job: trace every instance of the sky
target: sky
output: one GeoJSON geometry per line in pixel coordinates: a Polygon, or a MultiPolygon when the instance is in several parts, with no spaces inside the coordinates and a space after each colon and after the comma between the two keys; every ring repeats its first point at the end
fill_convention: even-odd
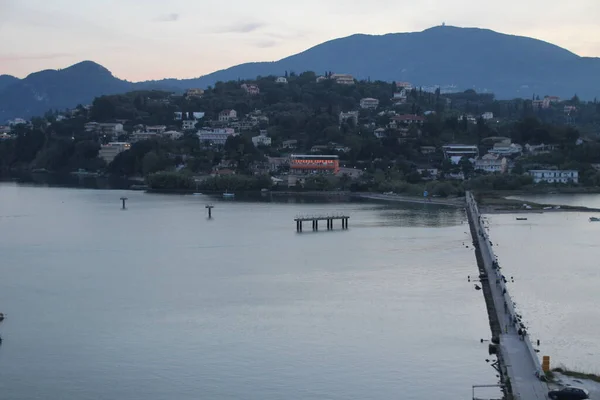
{"type": "Polygon", "coordinates": [[[119,78],[135,81],[168,78],[192,78],[245,62],[277,60],[302,51],[325,41],[357,33],[376,34],[419,31],[445,23],[453,26],[486,28],[501,32],[538,38],[568,49],[582,56],[600,57],[600,0],[468,0],[307,0],[287,2],[276,0],[0,0],[0,74],[9,74],[21,78],[38,70],[63,68],[84,60],[91,60],[103,65],[119,78]]]}

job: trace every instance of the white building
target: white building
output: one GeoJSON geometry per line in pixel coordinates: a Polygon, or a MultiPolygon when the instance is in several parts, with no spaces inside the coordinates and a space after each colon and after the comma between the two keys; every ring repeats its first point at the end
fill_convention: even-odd
{"type": "Polygon", "coordinates": [[[147,126],[146,128],[146,132],[153,134],[157,134],[159,135],[164,133],[165,132],[166,132],[167,127],[163,125],[158,125],[154,126],[147,126]]]}
{"type": "Polygon", "coordinates": [[[283,77],[278,77],[275,82],[281,84],[287,84],[288,82],[287,78],[283,77]]]}
{"type": "Polygon", "coordinates": [[[218,118],[219,118],[219,122],[229,122],[229,121],[237,119],[237,112],[234,110],[227,109],[220,112],[218,118]]]}
{"type": "Polygon", "coordinates": [[[534,183],[539,183],[543,182],[550,183],[578,183],[578,171],[574,170],[529,170],[528,173],[533,177],[534,183]]]}
{"type": "Polygon", "coordinates": [[[490,120],[494,118],[494,114],[491,112],[486,112],[481,115],[481,116],[483,120],[490,120]]]}
{"type": "Polygon", "coordinates": [[[508,170],[508,163],[506,157],[502,157],[497,155],[487,154],[482,157],[476,160],[474,164],[474,169],[491,173],[506,173],[508,170]]]}
{"type": "Polygon", "coordinates": [[[171,138],[169,139],[176,140],[181,138],[185,135],[181,132],[177,131],[167,131],[163,133],[162,132],[161,136],[171,138]]]}
{"type": "Polygon", "coordinates": [[[236,136],[234,129],[228,128],[219,128],[215,129],[204,129],[197,132],[197,136],[198,136],[201,143],[207,142],[213,145],[225,145],[227,139],[231,136],[236,136]]]}
{"type": "Polygon", "coordinates": [[[201,98],[204,94],[204,90],[199,88],[194,88],[186,90],[185,95],[186,98],[190,98],[194,97],[201,98]]]}
{"type": "Polygon", "coordinates": [[[459,160],[463,157],[466,157],[470,159],[479,157],[479,151],[476,145],[450,144],[442,147],[444,154],[447,159],[455,160],[459,160]]]}
{"type": "Polygon", "coordinates": [[[413,89],[413,85],[411,83],[407,82],[396,82],[396,86],[398,89],[402,89],[405,91],[410,91],[413,89]]]}
{"type": "Polygon", "coordinates": [[[184,131],[189,130],[194,130],[197,123],[197,121],[193,119],[189,120],[184,120],[182,123],[182,128],[184,131]]]}
{"type": "Polygon", "coordinates": [[[348,85],[354,85],[355,81],[353,76],[349,74],[331,74],[330,79],[334,80],[337,84],[348,85]]]}
{"type": "Polygon", "coordinates": [[[407,95],[406,90],[403,89],[399,92],[395,92],[393,95],[392,101],[395,103],[399,104],[403,104],[406,103],[407,99],[407,95]]]}
{"type": "Polygon", "coordinates": [[[255,147],[260,146],[271,146],[272,140],[271,138],[267,136],[267,131],[265,130],[260,130],[260,135],[253,137],[252,136],[252,141],[255,147]]]}
{"type": "Polygon", "coordinates": [[[493,148],[488,151],[488,153],[493,155],[508,156],[520,155],[523,151],[523,147],[519,144],[514,143],[510,144],[500,143],[496,143],[493,148]]]}
{"type": "Polygon", "coordinates": [[[538,154],[549,153],[559,148],[559,147],[560,146],[551,144],[549,145],[543,144],[537,145],[533,145],[525,144],[525,149],[528,153],[533,154],[538,154]]]}
{"type": "Polygon", "coordinates": [[[339,117],[339,121],[340,125],[344,122],[350,120],[354,121],[354,125],[358,125],[358,120],[359,112],[357,111],[351,111],[349,112],[340,112],[339,117]]]}
{"type": "Polygon", "coordinates": [[[154,139],[158,136],[157,134],[153,132],[141,131],[137,131],[130,135],[130,142],[136,142],[144,140],[149,140],[154,139]]]}
{"type": "Polygon", "coordinates": [[[376,109],[379,105],[379,100],[374,98],[364,98],[360,100],[360,107],[363,109],[376,109]]]}

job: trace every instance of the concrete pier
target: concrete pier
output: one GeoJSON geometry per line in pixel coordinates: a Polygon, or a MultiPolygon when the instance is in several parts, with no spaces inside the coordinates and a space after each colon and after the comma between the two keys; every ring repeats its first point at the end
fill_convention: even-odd
{"type": "Polygon", "coordinates": [[[318,216],[299,216],[294,219],[296,223],[296,229],[299,233],[303,231],[303,222],[311,222],[313,231],[319,231],[319,221],[326,221],[326,226],[328,231],[333,230],[334,228],[334,220],[341,220],[342,230],[348,230],[348,222],[350,217],[347,215],[322,215],[318,216]]]}
{"type": "Polygon", "coordinates": [[[477,257],[481,280],[489,316],[492,333],[492,341],[498,344],[494,347],[497,353],[501,378],[511,399],[522,400],[547,399],[548,389],[540,361],[528,335],[521,336],[517,333],[521,327],[520,317],[516,312],[506,284],[507,280],[502,274],[501,269],[493,252],[491,242],[484,228],[483,221],[472,193],[467,192],[466,196],[467,206],[467,213],[477,257]]]}

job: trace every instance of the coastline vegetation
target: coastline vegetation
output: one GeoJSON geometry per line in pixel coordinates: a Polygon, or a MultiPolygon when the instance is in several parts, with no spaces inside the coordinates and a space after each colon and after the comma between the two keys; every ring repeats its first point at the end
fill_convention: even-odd
{"type": "MultiPolygon", "coordinates": [[[[559,373],[563,375],[579,379],[589,380],[600,383],[600,375],[591,373],[584,372],[579,370],[574,370],[568,369],[564,367],[556,367],[551,372],[555,373],[559,373]]],[[[553,373],[551,376],[554,377],[553,373]]]]}

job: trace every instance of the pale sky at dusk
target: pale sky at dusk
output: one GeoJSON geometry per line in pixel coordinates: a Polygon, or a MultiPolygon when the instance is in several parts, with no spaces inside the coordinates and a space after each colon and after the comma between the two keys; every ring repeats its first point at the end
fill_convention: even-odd
{"type": "Polygon", "coordinates": [[[396,32],[420,31],[445,22],[449,25],[487,28],[501,32],[533,37],[557,44],[583,56],[600,57],[600,0],[571,0],[567,2],[555,0],[396,0],[306,0],[295,2],[262,0],[0,0],[0,73],[23,77],[32,72],[49,68],[62,68],[83,60],[93,60],[108,68],[118,77],[134,81],[169,77],[184,78],[195,77],[245,62],[256,61],[272,61],[297,53],[324,41],[357,33],[380,34],[396,32]]]}

